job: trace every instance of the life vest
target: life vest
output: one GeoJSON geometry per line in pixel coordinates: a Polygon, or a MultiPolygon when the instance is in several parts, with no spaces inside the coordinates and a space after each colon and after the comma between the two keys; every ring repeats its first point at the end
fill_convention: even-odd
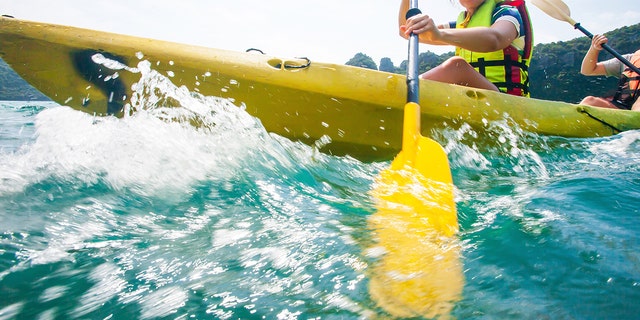
{"type": "MultiPolygon", "coordinates": [[[[613,98],[612,102],[617,106],[623,109],[630,109],[640,96],[640,75],[627,67],[623,72],[618,85],[618,88],[613,98]]],[[[633,65],[640,68],[640,49],[633,54],[629,60],[633,65]]]]}
{"type": "Polygon", "coordinates": [[[492,52],[475,52],[461,48],[456,48],[456,55],[460,56],[468,62],[480,73],[499,88],[499,91],[514,95],[529,97],[529,83],[528,70],[533,47],[533,33],[529,15],[524,0],[486,0],[476,11],[468,21],[465,21],[466,16],[466,12],[462,12],[458,18],[455,28],[486,27],[490,27],[492,23],[492,18],[494,11],[498,5],[508,5],[517,8],[522,19],[522,24],[521,28],[524,28],[525,40],[524,46],[522,50],[510,45],[504,49],[492,52]]]}

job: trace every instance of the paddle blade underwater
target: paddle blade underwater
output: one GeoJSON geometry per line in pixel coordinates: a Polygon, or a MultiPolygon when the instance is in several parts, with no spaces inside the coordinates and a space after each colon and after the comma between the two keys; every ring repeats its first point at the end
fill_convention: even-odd
{"type": "Polygon", "coordinates": [[[420,316],[430,318],[448,315],[460,297],[464,284],[463,268],[459,256],[459,243],[455,235],[458,229],[457,215],[453,192],[453,184],[447,156],[443,148],[435,141],[420,135],[420,105],[408,102],[405,106],[403,148],[389,168],[381,172],[371,194],[376,200],[376,211],[370,218],[369,222],[374,234],[376,245],[367,252],[377,260],[373,265],[369,288],[371,296],[378,305],[394,316],[403,317],[420,316]]]}

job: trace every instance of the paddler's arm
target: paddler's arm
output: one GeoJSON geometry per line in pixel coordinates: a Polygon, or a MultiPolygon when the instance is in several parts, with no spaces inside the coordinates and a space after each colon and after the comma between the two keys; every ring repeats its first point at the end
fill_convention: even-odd
{"type": "Polygon", "coordinates": [[[423,14],[417,15],[409,19],[405,19],[404,14],[408,10],[409,6],[408,0],[403,0],[400,7],[399,16],[400,35],[406,38],[413,32],[419,34],[420,42],[435,45],[450,45],[463,48],[475,52],[490,52],[503,49],[512,43],[518,35],[517,30],[513,23],[503,20],[497,21],[490,27],[476,27],[464,29],[440,29],[428,15],[423,14]]]}
{"type": "Polygon", "coordinates": [[[405,17],[410,5],[408,0],[402,0],[400,6],[398,14],[398,21],[400,29],[400,35],[404,37],[404,31],[403,33],[402,28],[406,23],[406,19],[405,17]]]}
{"type": "MultiPolygon", "coordinates": [[[[399,30],[400,36],[408,40],[410,34],[412,30],[408,30],[409,27],[413,25],[417,21],[423,21],[423,23],[429,23],[435,27],[435,29],[442,29],[448,27],[444,25],[435,25],[435,23],[428,15],[422,14],[412,17],[409,21],[409,26],[407,23],[406,14],[410,7],[409,0],[402,0],[401,3],[398,16],[399,30]]],[[[443,43],[426,42],[423,38],[418,32],[420,41],[421,42],[429,44],[442,45],[446,45],[449,43],[441,42],[443,43]]]]}
{"type": "Polygon", "coordinates": [[[602,45],[608,41],[606,37],[602,35],[594,35],[592,39],[592,43],[584,57],[581,66],[581,73],[586,76],[593,76],[604,75],[606,74],[606,70],[603,64],[598,62],[598,58],[599,54],[602,49],[602,45]]]}
{"type": "Polygon", "coordinates": [[[517,30],[513,23],[508,21],[497,21],[490,27],[475,27],[463,29],[449,29],[437,30],[437,32],[430,32],[420,33],[421,42],[427,41],[435,43],[444,43],[469,50],[475,52],[491,52],[503,49],[510,45],[516,38],[518,34],[517,30]]]}

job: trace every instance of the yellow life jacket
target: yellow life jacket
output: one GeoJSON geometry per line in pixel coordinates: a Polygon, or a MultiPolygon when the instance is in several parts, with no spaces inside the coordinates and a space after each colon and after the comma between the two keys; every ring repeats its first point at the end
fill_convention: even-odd
{"type": "MultiPolygon", "coordinates": [[[[640,96],[640,75],[627,67],[623,72],[619,82],[618,88],[612,101],[617,107],[624,109],[630,109],[640,96]]],[[[640,68],[640,49],[633,54],[629,60],[636,67],[640,68]]]]}
{"type": "Polygon", "coordinates": [[[522,18],[522,24],[521,28],[524,28],[525,39],[524,48],[521,50],[511,45],[504,49],[492,52],[475,52],[458,47],[455,54],[462,57],[491,82],[497,86],[501,92],[521,96],[529,97],[529,82],[528,71],[533,45],[533,37],[529,14],[526,8],[524,0],[486,0],[476,11],[470,19],[466,16],[466,12],[462,12],[458,18],[455,28],[486,27],[492,26],[492,18],[494,11],[498,5],[509,5],[517,8],[522,18]],[[469,21],[464,21],[466,17],[469,21]]]}

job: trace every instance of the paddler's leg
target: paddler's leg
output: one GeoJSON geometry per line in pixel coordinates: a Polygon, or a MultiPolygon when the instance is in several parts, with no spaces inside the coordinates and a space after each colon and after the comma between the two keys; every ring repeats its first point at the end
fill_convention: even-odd
{"type": "Polygon", "coordinates": [[[579,104],[593,106],[597,107],[615,109],[619,109],[612,102],[604,98],[591,96],[586,96],[579,104]]]}
{"type": "Polygon", "coordinates": [[[497,87],[473,68],[470,64],[460,57],[455,56],[450,58],[438,66],[422,74],[420,78],[425,79],[471,87],[496,91],[499,91],[497,87]]]}

